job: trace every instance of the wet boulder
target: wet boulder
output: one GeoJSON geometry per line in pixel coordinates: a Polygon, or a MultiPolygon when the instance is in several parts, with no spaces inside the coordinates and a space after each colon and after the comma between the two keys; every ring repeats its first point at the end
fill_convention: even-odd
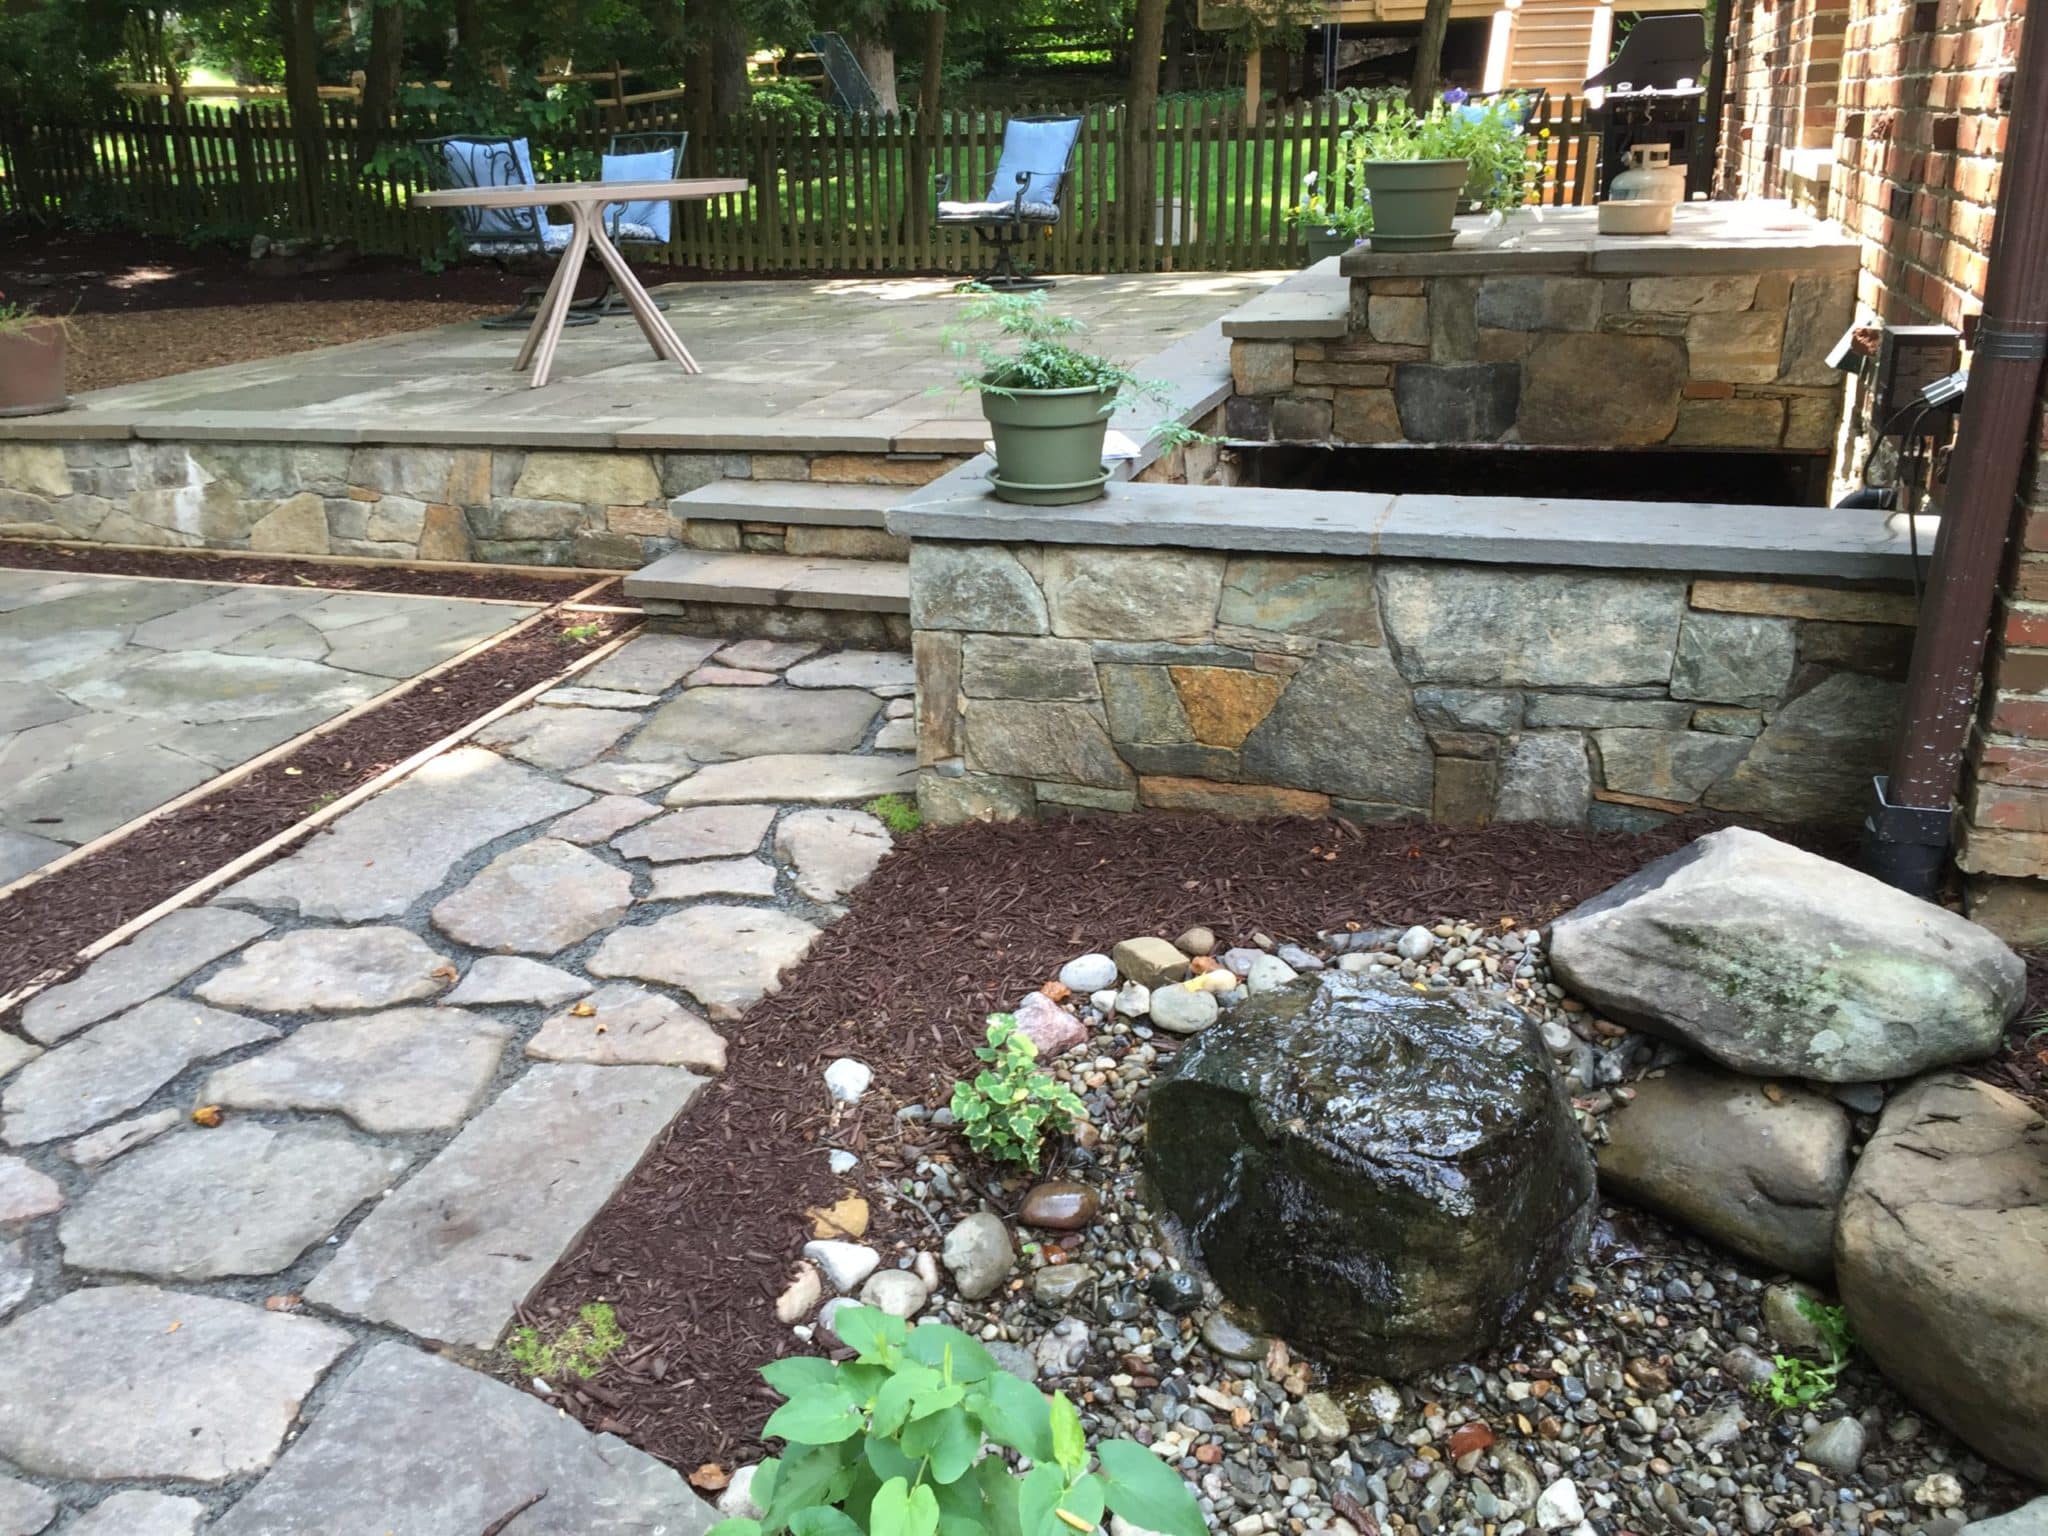
{"type": "Polygon", "coordinates": [[[1462,992],[1426,994],[1337,972],[1254,997],[1185,1047],[1151,1090],[1146,1137],[1146,1164],[1162,1199],[1187,1225],[1220,1288],[1266,1328],[1315,1351],[1340,1371],[1404,1377],[1485,1349],[1557,1282],[1581,1244],[1593,1215],[1594,1171],[1535,1024],[1518,1010],[1462,992]]]}
{"type": "Polygon", "coordinates": [[[1555,920],[1548,953],[1557,979],[1611,1017],[1698,1050],[1738,1072],[1852,1084],[1892,1079],[1990,1054],[2024,1000],[2025,965],[1996,935],[1956,914],[1906,894],[1855,870],[1746,829],[1730,828],[1701,838],[1555,920]]]}

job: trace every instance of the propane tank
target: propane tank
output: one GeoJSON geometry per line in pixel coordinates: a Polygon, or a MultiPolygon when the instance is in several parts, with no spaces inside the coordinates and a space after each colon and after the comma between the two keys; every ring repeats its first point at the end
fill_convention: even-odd
{"type": "Polygon", "coordinates": [[[1674,207],[1685,198],[1685,171],[1671,165],[1669,143],[1640,143],[1629,147],[1629,168],[1615,176],[1599,208],[1598,227],[1601,234],[1667,234],[1672,227],[1674,207]]]}

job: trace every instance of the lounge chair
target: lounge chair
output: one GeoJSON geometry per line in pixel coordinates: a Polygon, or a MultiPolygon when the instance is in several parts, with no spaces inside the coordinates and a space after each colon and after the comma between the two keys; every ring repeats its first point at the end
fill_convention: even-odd
{"type": "Polygon", "coordinates": [[[942,226],[969,227],[996,249],[994,267],[976,282],[1004,291],[1052,287],[1052,279],[1018,271],[1014,258],[1015,248],[1032,235],[1055,226],[1061,219],[1071,161],[1083,121],[1077,117],[1021,117],[1010,119],[1005,128],[1002,151],[986,197],[978,202],[947,200],[951,178],[942,172],[937,178],[937,221],[942,226]]]}
{"type": "MultiPolygon", "coordinates": [[[[437,189],[536,185],[528,142],[522,138],[449,135],[418,141],[428,163],[430,180],[437,189]]],[[[465,253],[502,261],[522,256],[556,256],[569,244],[570,229],[548,223],[544,203],[503,208],[459,207],[450,209],[465,253]]],[[[538,283],[526,289],[520,305],[512,311],[480,322],[490,329],[526,329],[530,324],[546,285],[538,283]]],[[[575,326],[594,323],[596,315],[573,312],[566,322],[575,326]]]]}

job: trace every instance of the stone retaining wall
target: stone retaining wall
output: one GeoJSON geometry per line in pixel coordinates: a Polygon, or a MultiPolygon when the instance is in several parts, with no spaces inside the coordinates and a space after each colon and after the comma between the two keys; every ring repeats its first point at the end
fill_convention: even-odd
{"type": "Polygon", "coordinates": [[[1554,446],[1708,448],[1828,454],[1841,419],[1844,376],[1829,367],[1826,355],[1848,326],[1854,305],[1854,271],[1780,269],[1645,276],[1504,273],[1354,277],[1348,334],[1343,337],[1233,340],[1234,394],[1225,408],[1228,435],[1235,440],[1367,444],[1513,443],[1554,446]]]}
{"type": "Polygon", "coordinates": [[[919,486],[962,461],[956,458],[852,453],[530,451],[496,448],[117,440],[0,443],[0,537],[404,559],[635,569],[677,547],[902,559],[905,547],[879,530],[688,520],[671,515],[669,499],[724,478],[919,486]]]}
{"type": "Polygon", "coordinates": [[[1891,729],[1914,617],[1910,594],[1895,588],[1523,566],[1060,545],[975,544],[919,539],[911,554],[911,599],[919,701],[920,801],[932,820],[1025,816],[1046,807],[1203,809],[1246,814],[1338,812],[1367,819],[1425,816],[1465,826],[1496,819],[1636,830],[1699,807],[1791,823],[1853,821],[1891,729]]]}

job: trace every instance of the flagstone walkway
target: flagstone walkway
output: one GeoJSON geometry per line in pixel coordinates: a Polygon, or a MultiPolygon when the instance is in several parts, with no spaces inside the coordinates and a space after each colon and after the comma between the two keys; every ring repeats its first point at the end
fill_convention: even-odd
{"type": "Polygon", "coordinates": [[[913,785],[908,656],[645,633],[577,679],[368,801],[288,857],[165,919],[0,1024],[0,1535],[477,1535],[516,1510],[503,1536],[699,1535],[716,1517],[673,1470],[484,1374],[515,1311],[640,1160],[652,1141],[726,1063],[725,1025],[776,983],[891,846],[883,824],[858,806],[913,785]],[[222,1111],[211,1129],[191,1117],[202,1104],[222,1111]]]}

